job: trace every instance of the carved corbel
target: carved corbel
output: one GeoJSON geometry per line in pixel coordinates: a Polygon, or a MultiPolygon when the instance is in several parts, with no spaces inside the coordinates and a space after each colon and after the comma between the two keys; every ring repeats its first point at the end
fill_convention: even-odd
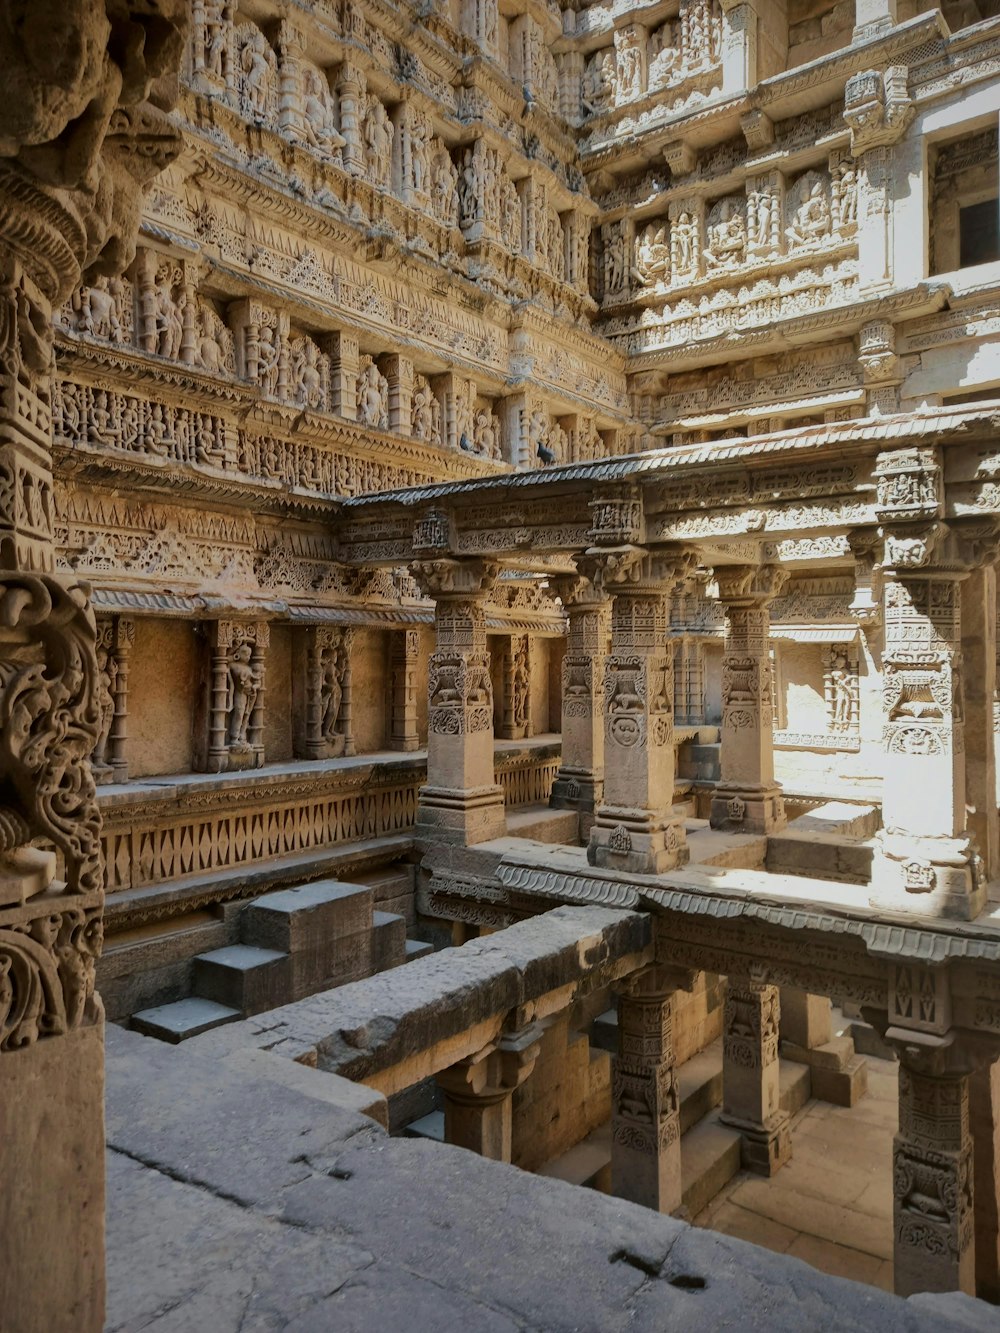
{"type": "Polygon", "coordinates": [[[872,149],[893,145],[902,138],[917,112],[908,90],[908,69],[904,66],[891,66],[883,73],[874,69],[849,76],[846,84],[843,116],[851,131],[851,152],[856,157],[872,149]]]}

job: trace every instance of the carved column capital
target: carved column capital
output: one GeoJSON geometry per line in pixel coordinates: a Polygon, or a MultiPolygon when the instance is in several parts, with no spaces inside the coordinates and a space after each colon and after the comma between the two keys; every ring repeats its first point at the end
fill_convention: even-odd
{"type": "Polygon", "coordinates": [[[498,1103],[511,1096],[514,1090],[523,1084],[532,1072],[539,1053],[543,1030],[541,1022],[533,1021],[522,1028],[504,1034],[474,1054],[439,1072],[436,1077],[445,1094],[460,1105],[485,1106],[498,1103]]]}
{"type": "Polygon", "coordinates": [[[788,580],[789,572],[777,564],[763,564],[755,566],[716,566],[714,573],[719,590],[719,600],[728,608],[764,608],[779,596],[788,580]]]}
{"type": "Polygon", "coordinates": [[[476,558],[466,559],[443,557],[430,560],[416,560],[410,564],[410,571],[424,595],[438,601],[449,599],[472,601],[484,599],[491,590],[500,572],[500,564],[476,558]]]}

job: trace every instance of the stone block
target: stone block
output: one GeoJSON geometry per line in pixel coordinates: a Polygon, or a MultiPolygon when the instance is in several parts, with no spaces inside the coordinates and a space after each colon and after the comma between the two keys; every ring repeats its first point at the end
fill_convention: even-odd
{"type": "Polygon", "coordinates": [[[207,999],[192,997],[174,1003],[145,1010],[133,1015],[131,1022],[133,1028],[144,1035],[175,1044],[241,1018],[240,1010],[207,999]]]}
{"type": "Polygon", "coordinates": [[[682,1199],[684,1207],[692,1218],[700,1213],[741,1168],[741,1135],[720,1123],[714,1112],[682,1137],[681,1154],[683,1189],[682,1199]]]}
{"type": "Polygon", "coordinates": [[[432,944],[421,940],[411,939],[405,940],[405,962],[411,962],[435,952],[434,948],[432,944]]]}
{"type": "Polygon", "coordinates": [[[779,1070],[780,1104],[782,1112],[791,1116],[801,1109],[809,1099],[811,1086],[810,1069],[804,1065],[782,1060],[779,1070]]]}
{"type": "Polygon", "coordinates": [[[405,951],[406,945],[406,922],[402,916],[376,910],[373,914],[372,937],[372,971],[378,972],[397,966],[406,961],[405,951]]]}
{"type": "Polygon", "coordinates": [[[290,960],[285,952],[244,945],[232,945],[196,957],[194,969],[194,988],[198,996],[238,1010],[249,1016],[287,1003],[292,997],[290,960]]]}
{"type": "Polygon", "coordinates": [[[866,1062],[862,1057],[854,1055],[844,1068],[813,1066],[811,1073],[811,1092],[813,1097],[842,1107],[852,1107],[867,1093],[868,1071],[866,1062]]]}
{"type": "Polygon", "coordinates": [[[247,943],[291,953],[307,950],[318,955],[324,953],[339,935],[350,935],[371,927],[374,891],[369,885],[323,880],[265,895],[248,906],[241,920],[243,940],[247,943]]]}

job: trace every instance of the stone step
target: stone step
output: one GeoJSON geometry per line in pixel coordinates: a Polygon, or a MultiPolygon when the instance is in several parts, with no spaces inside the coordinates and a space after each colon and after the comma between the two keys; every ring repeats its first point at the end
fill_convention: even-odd
{"type": "Polygon", "coordinates": [[[374,972],[380,972],[407,962],[406,951],[406,922],[403,916],[376,910],[373,914],[372,935],[372,959],[374,972]]]}
{"type": "Polygon", "coordinates": [[[241,916],[241,935],[246,944],[297,954],[307,951],[317,953],[332,945],[335,938],[371,928],[374,892],[371,886],[334,880],[320,880],[264,895],[250,904],[241,916]]]}
{"type": "Polygon", "coordinates": [[[722,1097],[722,1062],[721,1043],[717,1041],[692,1057],[681,1066],[677,1075],[680,1103],[681,1133],[685,1134],[720,1105],[722,1097]]]}
{"type": "Polygon", "coordinates": [[[590,1029],[589,1036],[591,1044],[599,1049],[616,1055],[618,1047],[618,1019],[617,1010],[613,1008],[604,1012],[594,1019],[590,1029]]]}
{"type": "Polygon", "coordinates": [[[808,1066],[780,1059],[779,1067],[780,1107],[790,1116],[794,1116],[810,1098],[811,1092],[810,1070],[808,1066]]]}
{"type": "Polygon", "coordinates": [[[593,1188],[605,1193],[610,1193],[611,1130],[610,1121],[597,1128],[572,1148],[541,1167],[536,1174],[584,1187],[593,1188]]]}
{"type": "Polygon", "coordinates": [[[194,989],[197,996],[239,1010],[247,1017],[289,1002],[291,998],[290,958],[285,952],[242,944],[228,946],[196,957],[194,961],[194,989]]]}
{"type": "Polygon", "coordinates": [[[413,939],[407,939],[405,942],[405,961],[410,962],[434,952],[434,948],[432,944],[424,941],[413,939]]]}
{"type": "Polygon", "coordinates": [[[402,1132],[402,1137],[418,1138],[427,1139],[443,1143],[445,1139],[445,1128],[444,1111],[435,1110],[415,1120],[405,1127],[402,1132]]]}
{"type": "Polygon", "coordinates": [[[142,1034],[175,1044],[227,1023],[239,1020],[242,1016],[239,1010],[210,1000],[197,997],[191,997],[165,1005],[147,1009],[134,1014],[131,1020],[131,1026],[142,1034]]]}
{"type": "Polygon", "coordinates": [[[681,1144],[683,1204],[689,1217],[696,1217],[741,1169],[741,1137],[738,1132],[720,1123],[717,1111],[713,1111],[682,1137],[681,1144]]]}
{"type": "Polygon", "coordinates": [[[813,1067],[811,1071],[811,1093],[814,1098],[840,1106],[851,1107],[866,1095],[868,1087],[868,1067],[864,1056],[853,1055],[844,1068],[813,1067]]]}
{"type": "Polygon", "coordinates": [[[807,834],[826,833],[861,841],[874,837],[882,824],[878,806],[836,801],[829,801],[792,820],[787,827],[790,832],[807,834]]]}
{"type": "Polygon", "coordinates": [[[765,866],[767,872],[857,884],[867,884],[871,878],[873,843],[854,839],[839,833],[801,831],[798,826],[801,821],[795,820],[785,831],[768,836],[765,866]]]}
{"type": "Polygon", "coordinates": [[[526,838],[541,842],[568,845],[579,844],[579,815],[575,809],[564,810],[554,809],[546,805],[536,804],[512,809],[506,813],[507,836],[526,838]]]}

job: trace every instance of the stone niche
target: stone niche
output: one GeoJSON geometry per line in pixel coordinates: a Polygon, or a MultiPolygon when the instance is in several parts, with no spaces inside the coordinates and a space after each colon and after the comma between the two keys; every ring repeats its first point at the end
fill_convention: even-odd
{"type": "Polygon", "coordinates": [[[128,753],[129,776],[133,779],[192,771],[194,753],[192,719],[195,714],[200,665],[200,650],[195,625],[187,621],[145,618],[137,621],[135,645],[131,656],[129,686],[130,707],[128,753]]]}
{"type": "Polygon", "coordinates": [[[998,131],[995,125],[980,130],[968,132],[955,139],[932,146],[929,152],[930,184],[929,198],[930,218],[930,272],[936,275],[1000,260],[1000,179],[998,131]]]}

